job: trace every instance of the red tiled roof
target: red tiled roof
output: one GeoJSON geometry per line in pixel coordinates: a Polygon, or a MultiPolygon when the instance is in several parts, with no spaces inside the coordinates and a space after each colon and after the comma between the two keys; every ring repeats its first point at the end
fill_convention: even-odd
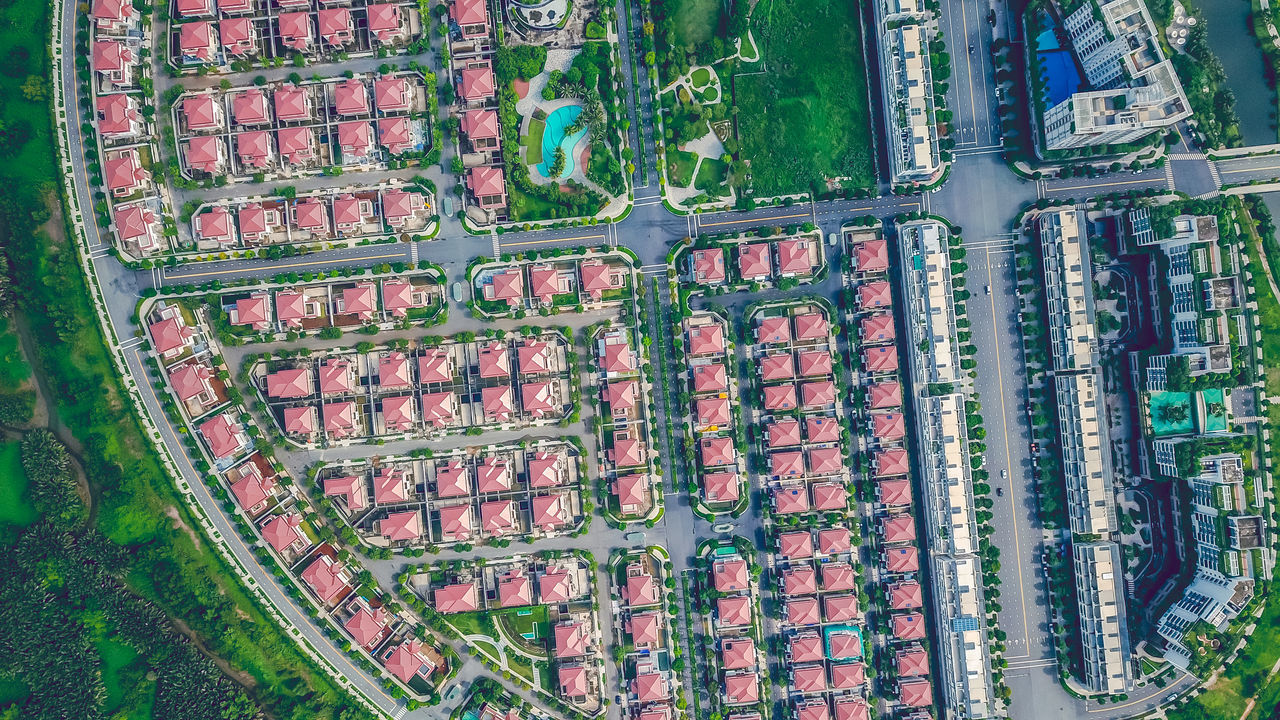
{"type": "Polygon", "coordinates": [[[488,23],[487,3],[483,0],[455,0],[450,9],[450,15],[460,26],[473,25],[482,25],[488,23]]]}
{"type": "Polygon", "coordinates": [[[798,703],[796,707],[796,720],[829,720],[830,716],[828,706],[825,699],[809,701],[802,704],[798,703]]]}
{"type": "Polygon", "coordinates": [[[810,259],[810,250],[813,243],[809,240],[799,239],[790,239],[777,242],[777,248],[779,260],[779,274],[808,274],[812,272],[813,266],[810,259]]]}
{"type": "Polygon", "coordinates": [[[548,572],[541,576],[539,583],[539,592],[540,600],[543,604],[568,602],[571,598],[570,576],[567,572],[559,571],[557,572],[548,572]]]}
{"type": "Polygon", "coordinates": [[[892,584],[889,588],[889,599],[891,609],[898,610],[919,608],[923,606],[921,585],[916,580],[892,584]]]}
{"type": "Polygon", "coordinates": [[[632,467],[644,464],[645,452],[644,444],[637,438],[615,438],[613,448],[608,451],[608,458],[619,467],[632,467]]]}
{"type": "Polygon", "coordinates": [[[481,109],[477,110],[470,110],[464,113],[461,122],[462,131],[473,142],[484,139],[499,139],[499,131],[498,116],[496,111],[489,109],[481,109]]]}
{"type": "Polygon", "coordinates": [[[236,312],[236,325],[248,325],[260,330],[266,327],[270,319],[270,295],[266,293],[257,293],[248,297],[238,299],[235,304],[236,312]]]}
{"type": "Polygon", "coordinates": [[[848,503],[848,492],[843,482],[825,482],[812,484],[813,506],[815,510],[842,510],[846,508],[848,503]]]}
{"type": "Polygon", "coordinates": [[[786,419],[770,423],[766,426],[767,440],[768,449],[798,445],[801,443],[800,425],[798,421],[786,419]]]}
{"type": "Polygon", "coordinates": [[[795,316],[793,320],[795,327],[795,340],[800,341],[826,340],[829,335],[829,325],[825,315],[818,312],[812,312],[795,316]]]}
{"type": "Polygon", "coordinates": [[[418,364],[419,374],[419,381],[423,383],[433,383],[448,382],[452,380],[453,374],[450,368],[450,356],[447,350],[439,348],[425,350],[419,358],[418,364]]]}
{"type": "Polygon", "coordinates": [[[765,382],[792,379],[795,375],[794,363],[792,354],[788,352],[763,355],[759,360],[759,366],[761,377],[765,382]]]}
{"type": "Polygon", "coordinates": [[[742,244],[739,248],[739,273],[745,280],[754,280],[766,278],[770,275],[772,271],[769,247],[767,243],[742,244]]]}
{"type": "Polygon", "coordinates": [[[926,637],[926,631],[924,617],[918,612],[912,612],[892,616],[892,629],[894,637],[900,640],[920,640],[926,637]]]}
{"type": "Polygon", "coordinates": [[[866,681],[865,668],[863,664],[858,662],[833,664],[831,668],[831,686],[837,689],[852,689],[862,686],[866,681]]]}
{"type": "Polygon", "coordinates": [[[378,378],[378,384],[381,389],[401,389],[411,387],[412,381],[410,375],[408,358],[401,352],[391,352],[379,359],[377,368],[378,378]]]}
{"type": "Polygon", "coordinates": [[[800,666],[793,668],[791,684],[797,692],[805,693],[820,692],[827,689],[826,674],[822,665],[800,666]]]}
{"type": "Polygon", "coordinates": [[[243,510],[255,515],[259,507],[269,499],[269,493],[275,482],[263,479],[257,472],[246,474],[246,475],[231,485],[232,493],[243,510]]]}
{"type": "Polygon", "coordinates": [[[800,375],[805,377],[824,376],[832,374],[833,364],[830,353],[820,350],[816,351],[806,351],[798,353],[798,365],[800,375]]]}
{"type": "MultiPolygon", "coordinates": [[[[261,168],[266,166],[272,154],[272,148],[270,136],[266,131],[253,131],[237,134],[234,138],[237,154],[241,161],[252,167],[261,168]]],[[[243,210],[239,216],[244,217],[243,210]]]]}
{"type": "Polygon", "coordinates": [[[583,623],[574,621],[563,621],[556,624],[553,629],[556,658],[580,657],[586,654],[588,643],[588,629],[583,623]]]}
{"type": "Polygon", "coordinates": [[[762,318],[756,330],[756,337],[758,342],[768,344],[783,344],[791,341],[791,331],[788,319],[780,316],[762,318]]]}
{"type": "Polygon", "coordinates": [[[470,538],[475,528],[473,511],[470,503],[441,507],[439,511],[442,539],[446,541],[456,541],[470,538]]]}
{"type": "Polygon", "coordinates": [[[888,441],[899,440],[905,436],[905,421],[902,413],[871,413],[873,434],[878,440],[888,441]]]}
{"type": "Polygon", "coordinates": [[[342,566],[333,562],[329,557],[322,555],[310,564],[301,574],[302,579],[309,585],[324,604],[330,604],[350,585],[338,575],[342,572],[342,566]]]}
{"type": "Polygon", "coordinates": [[[895,372],[898,368],[898,358],[895,346],[891,345],[864,347],[863,351],[864,365],[869,372],[895,372]]]}
{"type": "Polygon", "coordinates": [[[713,472],[703,476],[703,483],[704,497],[708,503],[737,502],[740,497],[740,484],[738,475],[734,472],[713,472]]]}
{"type": "Polygon", "coordinates": [[[900,703],[908,707],[923,707],[932,705],[932,687],[929,681],[922,679],[913,679],[899,683],[900,703]]]}
{"type": "Polygon", "coordinates": [[[277,131],[277,142],[279,152],[282,158],[289,162],[303,162],[314,158],[314,136],[311,128],[283,128],[277,131]]]}
{"type": "Polygon", "coordinates": [[[626,629],[632,637],[632,642],[636,647],[655,646],[661,641],[661,625],[659,615],[654,612],[643,612],[645,613],[632,614],[627,621],[626,629]]]}
{"type": "Polygon", "coordinates": [[[916,531],[914,517],[907,513],[903,513],[890,516],[884,520],[881,535],[883,543],[913,542],[916,537],[916,531]]]}
{"type": "Polygon", "coordinates": [[[882,272],[887,271],[889,264],[889,257],[886,240],[880,239],[874,239],[861,242],[854,245],[853,251],[856,269],[860,272],[882,272]]]}
{"type": "Polygon", "coordinates": [[[313,389],[311,372],[309,368],[290,368],[268,374],[266,378],[268,397],[275,398],[296,398],[312,395],[313,389]]]}
{"type": "Polygon", "coordinates": [[[557,670],[557,675],[561,694],[566,697],[579,697],[587,695],[589,691],[588,678],[586,668],[580,665],[560,665],[557,670]]]}
{"type": "Polygon", "coordinates": [[[771,411],[794,410],[796,406],[796,393],[794,384],[786,383],[787,384],[765,386],[763,390],[764,404],[765,409],[771,411]]]}
{"type": "Polygon", "coordinates": [[[152,337],[153,348],[157,352],[163,354],[177,350],[185,346],[195,333],[194,329],[185,325],[180,317],[175,316],[152,324],[149,329],[152,337]]]}
{"type": "Polygon", "coordinates": [[[697,400],[695,413],[697,422],[700,426],[720,426],[727,425],[732,419],[729,401],[725,398],[715,397],[705,397],[697,400]]]}
{"type": "Polygon", "coordinates": [[[193,130],[204,130],[220,127],[217,103],[212,93],[202,93],[185,97],[182,104],[183,114],[187,122],[188,127],[193,130]]]}
{"type": "Polygon", "coordinates": [[[110,135],[123,135],[133,132],[140,118],[136,103],[132,96],[123,94],[101,96],[98,102],[100,115],[99,128],[102,133],[110,135]]]}
{"type": "Polygon", "coordinates": [[[835,720],[869,720],[869,711],[867,703],[859,698],[839,698],[834,702],[835,714],[835,720]]]}
{"type": "Polygon", "coordinates": [[[717,615],[720,625],[724,627],[736,627],[751,625],[751,602],[749,597],[743,596],[730,596],[717,598],[717,615]]]}
{"type": "Polygon", "coordinates": [[[304,50],[310,45],[312,37],[312,28],[309,14],[304,12],[292,12],[278,15],[277,27],[280,39],[285,46],[295,50],[304,50]]]}
{"type": "Polygon", "coordinates": [[[797,664],[811,662],[822,662],[825,657],[825,649],[821,636],[811,633],[806,633],[790,637],[788,647],[791,657],[791,662],[797,664]]]}
{"type": "MultiPolygon", "coordinates": [[[[292,85],[286,85],[274,91],[273,98],[277,119],[281,121],[294,121],[307,119],[310,115],[308,94],[306,90],[292,85]]],[[[281,19],[283,24],[284,18],[299,15],[306,22],[305,14],[298,13],[282,15],[281,19]]]]}
{"type": "Polygon", "coordinates": [[[787,622],[793,625],[815,625],[821,622],[818,600],[811,597],[789,599],[786,604],[786,616],[787,622]]]}
{"type": "Polygon", "coordinates": [[[532,596],[532,585],[528,576],[522,572],[510,572],[498,578],[498,589],[499,603],[501,607],[511,607],[531,605],[533,601],[532,596]]]}
{"type": "Polygon", "coordinates": [[[533,525],[545,531],[550,530],[568,523],[567,495],[560,493],[533,497],[530,502],[533,525]]]}
{"type": "Polygon", "coordinates": [[[344,626],[359,646],[368,648],[379,639],[385,630],[388,617],[388,612],[381,607],[371,612],[371,611],[363,606],[347,620],[344,626]]]}
{"type": "Polygon", "coordinates": [[[647,673],[636,676],[632,682],[632,692],[636,695],[639,702],[654,702],[667,699],[670,693],[665,677],[659,673],[647,673]]]}
{"type": "Polygon", "coordinates": [[[886,281],[876,281],[860,285],[858,289],[859,306],[862,311],[879,308],[887,308],[892,306],[891,285],[886,281]]]}
{"type": "Polygon", "coordinates": [[[924,650],[915,648],[897,651],[896,656],[897,673],[899,677],[913,677],[930,675],[929,656],[924,650]]]}
{"type": "Polygon", "coordinates": [[[387,504],[408,501],[410,496],[405,474],[403,470],[396,468],[381,468],[373,477],[373,490],[374,502],[378,504],[387,504]]]}
{"type": "Polygon", "coordinates": [[[181,17],[186,18],[212,14],[214,10],[212,0],[176,0],[175,7],[181,17]]]}
{"type": "Polygon", "coordinates": [[[611,342],[604,345],[604,356],[602,360],[602,368],[607,373],[622,373],[633,372],[636,368],[635,356],[626,342],[611,342]]]}
{"type": "MultiPolygon", "coordinates": [[[[423,196],[415,192],[408,192],[398,189],[384,190],[381,194],[383,217],[394,224],[399,224],[398,221],[413,217],[417,211],[423,209],[425,205],[423,196]]],[[[404,287],[412,287],[412,283],[405,281],[394,281],[404,287]]],[[[391,282],[384,283],[384,293],[391,282]]],[[[378,121],[380,129],[382,121],[378,121]]]]}
{"type": "Polygon", "coordinates": [[[210,382],[213,376],[212,368],[202,364],[187,364],[173,371],[170,377],[170,384],[178,398],[181,402],[185,402],[211,389],[210,382]]]}
{"type": "Polygon", "coordinates": [[[633,380],[624,380],[607,383],[605,387],[605,398],[610,407],[611,411],[626,410],[635,408],[639,390],[639,383],[633,380]]]}
{"type": "MultiPolygon", "coordinates": [[[[772,475],[782,478],[803,476],[805,472],[803,452],[798,451],[782,451],[770,453],[769,457],[770,471],[772,475]]],[[[799,495],[804,496],[802,488],[799,495]]]]}
{"type": "Polygon", "coordinates": [[[510,365],[507,343],[494,341],[481,346],[478,354],[479,358],[479,373],[482,378],[502,378],[510,376],[510,365]]]}
{"type": "Polygon", "coordinates": [[[478,492],[483,493],[503,492],[512,489],[512,470],[510,462],[504,459],[492,457],[487,457],[476,465],[478,492]]]}
{"type": "Polygon", "coordinates": [[[135,15],[131,3],[126,0],[93,0],[91,15],[98,20],[105,20],[121,22],[135,15]]]}
{"type": "Polygon", "coordinates": [[[256,46],[256,37],[252,21],[248,18],[227,18],[218,22],[218,29],[222,47],[234,55],[244,56],[249,54],[256,46]]]}
{"type": "Polygon", "coordinates": [[[891,506],[911,504],[912,494],[910,483],[906,480],[885,480],[878,483],[879,500],[882,504],[891,506]]]}
{"type": "Polygon", "coordinates": [[[841,425],[835,417],[829,416],[822,416],[818,417],[807,417],[805,421],[806,438],[809,444],[838,442],[841,437],[841,425]]]}
{"type": "Polygon", "coordinates": [[[322,362],[319,369],[320,387],[321,392],[325,394],[351,393],[354,389],[351,364],[347,359],[335,358],[322,362]]]}
{"type": "Polygon", "coordinates": [[[703,465],[707,467],[713,467],[733,464],[737,460],[732,438],[719,437],[704,437],[699,442],[700,457],[703,465]]]}
{"type": "Polygon", "coordinates": [[[560,273],[554,266],[543,264],[529,267],[530,294],[544,303],[550,303],[555,295],[560,294],[560,273]]]}
{"type": "Polygon", "coordinates": [[[244,443],[242,429],[238,423],[233,420],[229,411],[215,416],[200,425],[199,430],[209,444],[211,454],[217,459],[225,459],[233,455],[244,443]]]}
{"type": "MultiPolygon", "coordinates": [[[[240,125],[251,125],[265,122],[269,120],[265,94],[256,88],[232,94],[232,112],[235,122],[240,125]]],[[[277,92],[277,109],[280,102],[277,92]]]]}
{"type": "Polygon", "coordinates": [[[759,691],[757,674],[749,672],[727,673],[724,678],[724,689],[727,705],[753,703],[759,701],[759,691]]]}
{"type": "Polygon", "coordinates": [[[468,582],[442,586],[434,591],[433,598],[436,610],[441,613],[452,613],[474,611],[479,608],[476,586],[474,582],[468,582]]]}
{"type": "MultiPolygon", "coordinates": [[[[824,475],[838,473],[843,469],[843,455],[838,447],[817,447],[808,449],[808,461],[810,475],[824,475]]],[[[815,487],[815,499],[818,494],[815,487]]]]}
{"type": "MultiPolygon", "coordinates": [[[[369,113],[369,107],[367,87],[361,80],[349,79],[335,85],[334,90],[335,111],[342,116],[350,115],[365,114],[369,113]]],[[[322,35],[324,22],[322,22],[322,35]]],[[[321,11],[322,14],[328,11],[321,11]]]]}
{"type": "Polygon", "coordinates": [[[338,140],[342,152],[357,157],[367,156],[372,143],[372,133],[370,124],[366,121],[339,122],[337,128],[338,140]]]}
{"type": "Polygon", "coordinates": [[[876,468],[876,477],[886,477],[905,474],[909,471],[909,460],[905,449],[899,448],[893,448],[876,452],[873,462],[876,468]]]}
{"type": "Polygon", "coordinates": [[[698,283],[711,284],[723,283],[726,279],[726,270],[723,250],[719,248],[707,248],[693,251],[691,262],[694,281],[698,283]]]}
{"type": "Polygon", "coordinates": [[[100,72],[119,72],[128,64],[133,61],[132,51],[122,42],[111,40],[98,40],[94,42],[93,53],[93,67],[100,72]]]}
{"type": "Polygon", "coordinates": [[[849,530],[843,527],[837,527],[818,531],[818,548],[820,553],[827,555],[851,551],[851,540],[849,530]]]}
{"type": "Polygon", "coordinates": [[[748,589],[749,575],[746,561],[737,557],[715,560],[712,568],[713,584],[718,592],[735,592],[748,589]]]}
{"type": "Polygon", "coordinates": [[[877,313],[864,317],[860,322],[860,339],[863,344],[870,344],[889,343],[894,341],[897,336],[892,313],[877,313]]]}
{"type": "Polygon", "coordinates": [[[527,468],[529,477],[530,487],[537,488],[554,487],[562,483],[561,473],[564,468],[564,456],[559,453],[537,452],[527,460],[527,468]]]}
{"type": "Polygon", "coordinates": [[[179,47],[184,57],[192,57],[204,61],[211,60],[213,41],[213,24],[207,20],[182,24],[179,31],[179,47]]]}
{"type": "Polygon", "coordinates": [[[613,490],[622,508],[634,507],[643,505],[647,499],[650,487],[647,475],[631,474],[618,477],[613,484],[613,490]]]}
{"type": "Polygon", "coordinates": [[[444,498],[467,496],[470,492],[469,474],[465,464],[460,461],[455,460],[437,465],[436,474],[436,496],[444,498]]]}
{"type": "Polygon", "coordinates": [[[919,571],[918,550],[912,546],[888,548],[884,552],[884,560],[887,571],[891,573],[910,573],[919,571]]]}
{"type": "Polygon", "coordinates": [[[501,168],[489,166],[473,167],[469,172],[467,184],[472,193],[479,199],[497,198],[496,201],[487,200],[481,203],[481,207],[489,207],[495,205],[502,205],[505,201],[505,179],[501,168]]]}
{"type": "Polygon", "coordinates": [[[840,592],[853,590],[857,587],[856,576],[852,566],[845,562],[829,563],[822,565],[822,578],[823,590],[827,592],[840,592]]]}
{"type": "Polygon", "coordinates": [[[346,402],[326,403],[322,406],[322,415],[326,434],[335,439],[340,439],[355,434],[357,427],[356,412],[357,408],[355,402],[345,401],[346,402]]]}
{"type": "Polygon", "coordinates": [[[548,382],[538,382],[534,383],[526,383],[521,386],[521,402],[524,411],[535,418],[541,418],[556,413],[559,409],[552,392],[552,384],[548,382]]]}
{"type": "Polygon", "coordinates": [[[601,260],[595,259],[579,262],[579,271],[582,289],[597,301],[601,299],[604,291],[622,288],[623,281],[621,271],[601,260]]]}
{"type": "Polygon", "coordinates": [[[817,592],[816,575],[812,567],[807,565],[782,571],[783,593],[788,596],[805,595],[811,595],[817,592]]]}
{"type": "Polygon", "coordinates": [[[895,381],[887,381],[871,385],[868,389],[869,404],[871,409],[884,409],[900,407],[902,403],[901,385],[895,381]]]}
{"type": "Polygon", "coordinates": [[[379,522],[379,532],[390,541],[407,541],[422,538],[423,532],[421,513],[417,510],[389,514],[379,522]]]}
{"type": "Polygon", "coordinates": [[[367,8],[368,30],[381,42],[386,42],[401,30],[401,13],[398,5],[386,3],[388,4],[370,4],[367,8]]]}
{"type": "Polygon", "coordinates": [[[374,80],[374,100],[377,109],[382,112],[403,111],[409,109],[411,96],[409,82],[403,77],[394,77],[392,78],[382,78],[374,80]]]}
{"type": "Polygon", "coordinates": [[[847,622],[856,620],[859,616],[858,600],[856,595],[829,595],[823,597],[824,616],[827,622],[847,622]]]}
{"type": "Polygon", "coordinates": [[[324,492],[326,496],[331,497],[337,496],[343,498],[348,509],[353,512],[366,508],[366,492],[364,486],[363,478],[359,476],[344,476],[340,477],[329,478],[324,481],[324,492]]]}
{"type": "Polygon", "coordinates": [[[779,555],[787,559],[807,558],[812,556],[813,551],[812,536],[809,530],[784,533],[779,536],[779,555]]]}
{"type": "Polygon", "coordinates": [[[626,591],[626,601],[629,606],[634,607],[658,604],[659,600],[656,582],[652,575],[644,574],[631,575],[627,576],[626,591]]]}
{"type": "Polygon", "coordinates": [[[461,69],[460,93],[465,100],[472,101],[493,97],[495,90],[494,76],[491,65],[487,60],[461,69]]]}
{"type": "Polygon", "coordinates": [[[723,327],[718,323],[693,326],[688,329],[689,343],[689,355],[724,354],[726,347],[723,327]]]}
{"type": "Polygon", "coordinates": [[[801,404],[806,408],[816,408],[834,404],[837,398],[836,388],[833,381],[827,380],[801,383],[801,404]]]}
{"type": "Polygon", "coordinates": [[[315,433],[318,427],[318,418],[315,406],[287,407],[283,411],[283,424],[285,432],[302,435],[307,435],[315,433]]]}
{"type": "Polygon", "coordinates": [[[420,674],[429,675],[434,668],[421,654],[422,642],[415,640],[410,640],[396,647],[392,652],[385,656],[384,663],[389,671],[404,682],[408,683],[412,678],[420,674]]]}

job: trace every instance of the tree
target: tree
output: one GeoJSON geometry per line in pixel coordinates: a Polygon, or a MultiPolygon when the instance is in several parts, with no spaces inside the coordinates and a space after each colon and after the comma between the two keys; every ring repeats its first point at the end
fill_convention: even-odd
{"type": "Polygon", "coordinates": [[[26,79],[21,87],[21,92],[26,99],[33,102],[44,102],[48,95],[48,82],[40,76],[34,75],[29,75],[26,79]]]}

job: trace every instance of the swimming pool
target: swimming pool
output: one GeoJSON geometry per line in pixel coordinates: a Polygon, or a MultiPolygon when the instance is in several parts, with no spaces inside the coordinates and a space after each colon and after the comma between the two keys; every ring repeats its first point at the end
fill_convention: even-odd
{"type": "Polygon", "coordinates": [[[583,110],[581,106],[572,105],[559,108],[548,116],[542,140],[542,162],[537,165],[538,172],[544,177],[557,180],[567,178],[576,171],[576,159],[572,151],[577,142],[588,133],[588,129],[584,128],[569,136],[565,134],[566,129],[574,123],[583,110]],[[563,148],[566,158],[564,169],[560,175],[554,178],[550,178],[551,167],[555,160],[555,152],[557,147],[563,148]]]}
{"type": "Polygon", "coordinates": [[[1051,108],[1061,103],[1077,91],[1081,85],[1082,80],[1074,58],[1068,50],[1061,47],[1055,32],[1055,24],[1049,16],[1041,14],[1045,29],[1036,37],[1037,62],[1044,81],[1043,88],[1046,107],[1051,108]]]}

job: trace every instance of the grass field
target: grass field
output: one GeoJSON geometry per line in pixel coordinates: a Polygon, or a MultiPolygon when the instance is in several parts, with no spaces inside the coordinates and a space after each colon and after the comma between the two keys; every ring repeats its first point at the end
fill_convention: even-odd
{"type": "Polygon", "coordinates": [[[690,74],[690,79],[694,87],[699,89],[704,87],[710,83],[711,75],[710,71],[706,68],[698,68],[690,74]]]}
{"type": "Polygon", "coordinates": [[[704,158],[699,166],[695,183],[696,188],[713,197],[717,197],[728,194],[728,190],[725,184],[729,167],[722,161],[710,158],[704,158]]]}
{"type": "Polygon", "coordinates": [[[803,191],[829,177],[850,177],[857,186],[868,187],[874,183],[870,116],[856,4],[841,0],[761,0],[753,12],[753,30],[762,52],[767,73],[737,77],[736,91],[737,117],[743,157],[750,160],[756,195],[764,196],[803,191]]]}
{"type": "Polygon", "coordinates": [[[13,330],[11,321],[4,321],[0,326],[0,390],[16,390],[30,377],[30,368],[26,362],[21,351],[18,335],[13,330]]]}
{"type": "Polygon", "coordinates": [[[524,140],[526,165],[537,165],[541,163],[543,158],[542,147],[543,137],[546,125],[545,120],[534,118],[530,120],[529,131],[524,140]]]}
{"type": "Polygon", "coordinates": [[[693,180],[693,174],[699,157],[694,153],[677,150],[673,153],[668,153],[667,157],[668,163],[668,176],[672,184],[679,187],[688,187],[693,180]]]}
{"type": "MultiPolygon", "coordinates": [[[[24,527],[35,521],[37,513],[24,496],[27,486],[27,480],[23,472],[20,460],[20,445],[17,441],[0,444],[0,525],[24,527]]],[[[6,542],[13,540],[9,537],[6,542]]]]}
{"type": "Polygon", "coordinates": [[[672,15],[674,26],[673,39],[676,44],[691,47],[710,40],[723,19],[724,13],[724,3],[720,0],[682,0],[678,3],[670,3],[675,6],[672,15]]]}

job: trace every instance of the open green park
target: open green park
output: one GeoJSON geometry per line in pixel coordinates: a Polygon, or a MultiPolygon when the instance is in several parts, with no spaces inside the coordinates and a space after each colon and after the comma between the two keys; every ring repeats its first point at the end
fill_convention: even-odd
{"type": "MultiPolygon", "coordinates": [[[[760,0],[747,18],[747,2],[724,3],[717,0],[653,0],[660,99],[664,110],[667,177],[672,187],[695,187],[703,200],[713,200],[732,187],[742,195],[765,197],[837,187],[864,188],[874,184],[869,96],[864,58],[857,4],[830,0],[760,0]],[[724,150],[722,157],[690,152],[691,145],[713,131],[724,150]]],[[[703,140],[698,146],[716,145],[703,140]]]]}

